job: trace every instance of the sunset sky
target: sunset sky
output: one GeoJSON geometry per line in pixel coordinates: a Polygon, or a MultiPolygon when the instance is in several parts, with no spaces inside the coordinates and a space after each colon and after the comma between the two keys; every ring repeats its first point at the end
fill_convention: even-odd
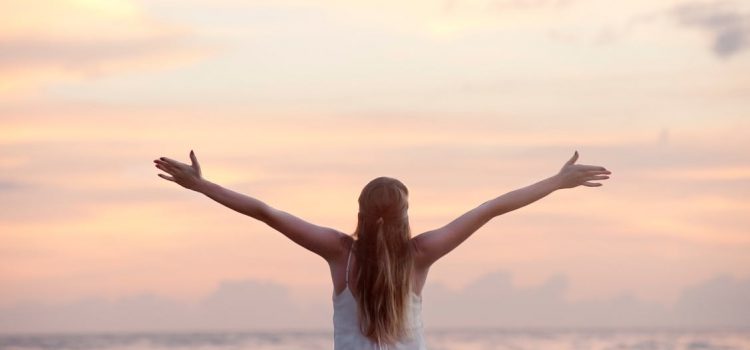
{"type": "Polygon", "coordinates": [[[533,287],[564,275],[566,301],[602,300],[627,295],[658,305],[674,305],[685,289],[720,276],[750,282],[750,3],[743,1],[598,1],[590,0],[398,1],[4,0],[0,4],[0,309],[22,305],[63,305],[90,298],[115,300],[145,293],[185,303],[200,301],[228,281],[256,281],[284,286],[296,301],[329,304],[332,290],[327,263],[262,224],[160,178],[151,161],[161,155],[187,162],[189,150],[195,150],[206,178],[315,223],[351,233],[356,225],[357,195],[369,180],[382,175],[400,178],[410,189],[410,218],[413,234],[436,228],[489,199],[555,174],[576,149],[580,154],[579,163],[601,165],[614,172],[602,187],[561,190],[530,206],[494,219],[431,269],[424,297],[428,304],[430,283],[459,291],[495,271],[506,271],[516,289],[533,287]]]}

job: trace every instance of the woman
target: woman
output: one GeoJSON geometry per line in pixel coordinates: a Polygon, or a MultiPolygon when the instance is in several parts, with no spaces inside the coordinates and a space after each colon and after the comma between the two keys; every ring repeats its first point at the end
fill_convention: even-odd
{"type": "Polygon", "coordinates": [[[608,179],[611,173],[601,166],[574,164],[578,158],[577,150],[555,175],[523,188],[512,191],[486,202],[467,212],[443,227],[412,237],[408,219],[408,189],[398,180],[387,177],[376,178],[366,185],[359,196],[359,210],[357,227],[353,235],[312,224],[286,212],[276,209],[257,199],[226,189],[203,178],[195,153],[190,151],[191,166],[165,157],[153,161],[157,167],[170,175],[157,174],[162,178],[203,194],[236,211],[261,221],[285,235],[296,243],[324,258],[329,264],[334,290],[334,342],[336,350],[371,349],[425,349],[421,318],[421,294],[430,266],[455,248],[492,218],[535,202],[556,190],[580,186],[595,187],[603,185],[593,181],[608,179]]]}

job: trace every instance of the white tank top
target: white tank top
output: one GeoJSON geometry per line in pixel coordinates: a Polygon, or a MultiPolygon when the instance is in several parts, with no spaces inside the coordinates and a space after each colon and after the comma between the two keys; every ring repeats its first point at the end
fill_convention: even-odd
{"type": "Polygon", "coordinates": [[[410,312],[407,314],[409,329],[412,335],[411,337],[394,344],[380,344],[373,342],[361,333],[357,313],[357,303],[349,287],[349,268],[351,257],[351,248],[350,250],[347,262],[346,275],[346,287],[339,295],[333,295],[334,315],[333,313],[334,331],[334,350],[426,350],[426,347],[423,335],[423,324],[421,318],[421,297],[411,292],[410,312]]]}

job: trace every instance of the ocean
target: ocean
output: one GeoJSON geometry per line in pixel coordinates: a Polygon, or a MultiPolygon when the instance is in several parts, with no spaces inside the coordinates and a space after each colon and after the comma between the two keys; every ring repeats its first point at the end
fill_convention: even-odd
{"type": "MultiPolygon", "coordinates": [[[[502,330],[439,330],[425,331],[428,350],[606,350],[750,350],[750,330],[538,330],[502,330]]],[[[332,332],[191,332],[169,333],[102,333],[80,334],[10,334],[0,335],[0,350],[246,350],[292,350],[303,349],[316,350],[333,348],[332,332]]]]}

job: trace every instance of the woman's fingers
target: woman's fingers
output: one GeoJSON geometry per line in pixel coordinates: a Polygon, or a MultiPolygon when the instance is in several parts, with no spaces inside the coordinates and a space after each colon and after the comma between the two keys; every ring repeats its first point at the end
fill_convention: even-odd
{"type": "Polygon", "coordinates": [[[154,160],[155,163],[164,165],[168,166],[172,166],[170,164],[165,161],[164,161],[160,159],[158,159],[154,160]]]}
{"type": "Polygon", "coordinates": [[[176,161],[169,162],[165,160],[154,160],[157,165],[157,166],[161,166],[160,170],[161,169],[171,174],[172,175],[174,175],[179,172],[185,172],[185,168],[190,166],[176,161]],[[177,163],[176,165],[174,164],[177,163]]]}
{"type": "Polygon", "coordinates": [[[161,170],[162,170],[170,174],[174,174],[175,170],[170,166],[162,162],[157,162],[155,166],[161,170]]]}
{"type": "Polygon", "coordinates": [[[197,172],[199,174],[201,173],[200,166],[196,157],[193,150],[191,150],[190,155],[192,166],[197,172]]]}
{"type": "Polygon", "coordinates": [[[162,174],[156,174],[160,177],[166,180],[168,180],[174,182],[175,182],[175,181],[173,177],[162,174]]]}
{"type": "Polygon", "coordinates": [[[184,163],[165,157],[162,157],[159,159],[174,167],[178,167],[184,163]]]}
{"type": "Polygon", "coordinates": [[[587,179],[587,181],[592,180],[600,180],[609,179],[609,176],[603,175],[598,175],[594,176],[589,176],[585,179],[587,179]]]}
{"type": "Polygon", "coordinates": [[[599,166],[589,165],[578,165],[579,169],[589,171],[607,171],[607,169],[603,167],[599,166]]]}
{"type": "Polygon", "coordinates": [[[576,150],[574,154],[566,163],[566,165],[572,165],[577,161],[578,157],[578,153],[576,150]]]}
{"type": "Polygon", "coordinates": [[[582,184],[583,186],[592,187],[598,187],[603,185],[600,183],[587,182],[583,182],[582,184]]]}
{"type": "Polygon", "coordinates": [[[155,163],[164,165],[165,166],[169,167],[173,167],[173,165],[163,160],[159,159],[153,161],[155,162],[155,163]]]}

